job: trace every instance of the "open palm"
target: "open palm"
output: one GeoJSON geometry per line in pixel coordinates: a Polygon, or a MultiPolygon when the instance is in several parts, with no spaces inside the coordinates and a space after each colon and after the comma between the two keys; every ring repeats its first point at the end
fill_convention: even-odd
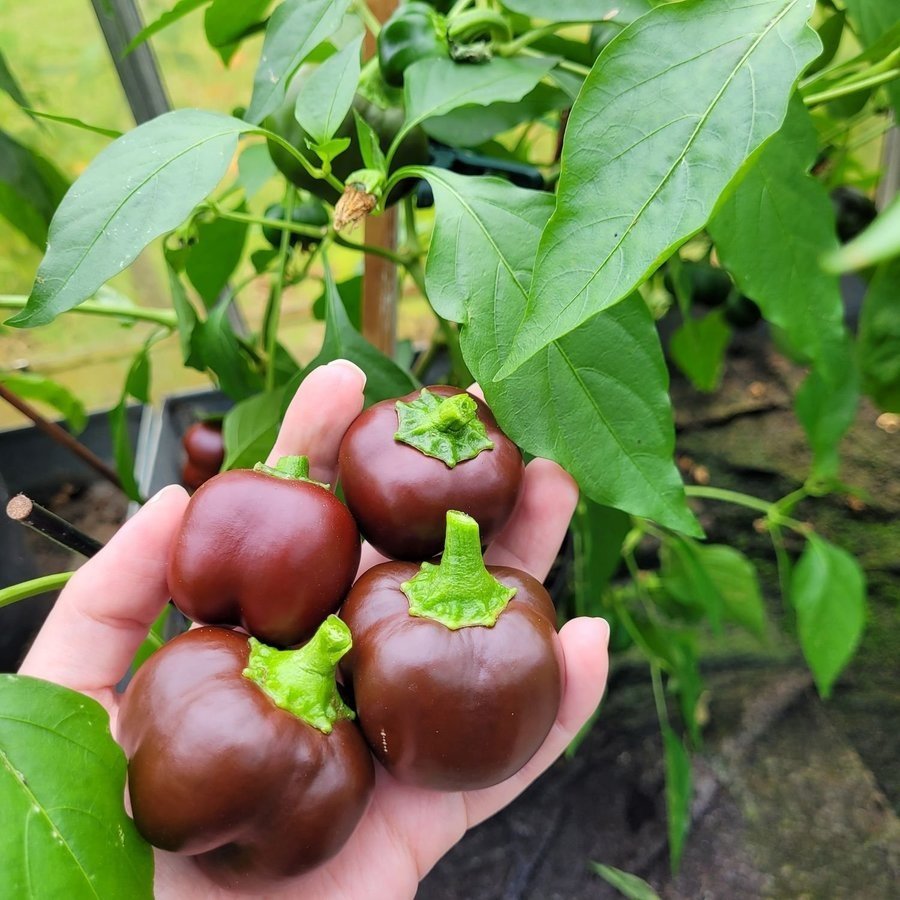
{"type": "MultiPolygon", "coordinates": [[[[279,884],[263,896],[347,900],[401,900],[413,897],[419,880],[470,828],[504,807],[558,757],[598,704],[606,681],[608,628],[604,620],[581,618],[568,622],[560,632],[565,658],[565,691],[557,720],[538,754],[516,775],[495,787],[469,793],[442,793],[401,785],[377,764],[373,802],[349,842],[336,857],[311,873],[279,884]]],[[[109,711],[114,735],[118,702],[115,686],[127,670],[135,652],[168,599],[165,561],[188,499],[182,488],[171,486],[163,490],[118,532],[106,548],[79,571],[66,587],[21,668],[21,673],[53,681],[94,697],[109,711]]],[[[310,456],[313,479],[334,484],[340,439],[363,405],[364,374],[351,363],[339,361],[312,371],[294,397],[269,460],[273,464],[280,456],[300,453],[310,456]]],[[[542,581],[556,556],[577,499],[577,488],[569,476],[555,463],[538,459],[526,466],[522,497],[512,520],[486,552],[487,563],[518,567],[542,581]]],[[[155,896],[159,898],[207,898],[236,896],[210,883],[188,858],[157,851],[155,896]]],[[[360,572],[383,560],[370,546],[364,547],[360,572]]]]}

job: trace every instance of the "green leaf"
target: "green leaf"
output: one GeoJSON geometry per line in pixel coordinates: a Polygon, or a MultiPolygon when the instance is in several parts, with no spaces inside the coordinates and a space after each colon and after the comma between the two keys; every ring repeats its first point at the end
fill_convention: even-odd
{"type": "Polygon", "coordinates": [[[444,58],[420,59],[404,72],[404,92],[407,115],[404,131],[408,131],[428,118],[446,115],[456,109],[473,105],[486,106],[500,101],[517,102],[527,95],[556,64],[556,58],[495,58],[489,63],[481,65],[461,65],[444,58]]]}
{"type": "Polygon", "coordinates": [[[826,19],[822,23],[816,30],[822,43],[823,48],[821,53],[807,69],[805,73],[807,77],[825,68],[833,59],[838,49],[843,35],[846,18],[846,11],[837,11],[826,19]]]}
{"type": "Polygon", "coordinates": [[[667,819],[671,870],[677,874],[680,863],[685,841],[690,825],[690,810],[692,791],[692,783],[690,757],[681,738],[667,726],[663,724],[662,731],[665,758],[667,819]]]}
{"type": "Polygon", "coordinates": [[[722,595],[706,567],[703,553],[704,547],[694,541],[678,536],[670,536],[663,542],[660,553],[661,559],[661,576],[663,587],[670,596],[686,607],[698,609],[707,615],[714,627],[720,627],[724,603],[722,595]]]}
{"type": "Polygon", "coordinates": [[[177,317],[180,346],[183,360],[185,365],[203,372],[205,367],[196,344],[195,332],[197,331],[199,320],[197,314],[188,297],[185,289],[178,274],[172,266],[168,264],[167,268],[174,311],[177,317]]]}
{"type": "MultiPolygon", "coordinates": [[[[355,276],[336,285],[342,303],[352,326],[357,331],[361,331],[362,309],[362,276],[355,276]]],[[[313,304],[312,311],[314,318],[320,321],[325,321],[327,314],[327,288],[323,285],[322,292],[313,304]]]]}
{"type": "Polygon", "coordinates": [[[294,117],[315,143],[324,144],[332,139],[350,110],[360,76],[360,53],[363,36],[359,35],[338,52],[320,65],[302,83],[297,94],[294,117]]]}
{"type": "Polygon", "coordinates": [[[526,314],[497,377],[505,378],[541,349],[631,293],[678,246],[705,225],[720,194],[749,157],[782,122],[792,86],[803,67],[818,53],[819,40],[807,23],[813,0],[765,0],[748,5],[740,0],[687,0],[658,7],[629,26],[598,58],[569,116],[555,212],[543,233],[537,255],[526,314]]]}
{"type": "Polygon", "coordinates": [[[900,413],[900,295],[897,290],[900,283],[900,259],[880,267],[870,284],[863,305],[859,326],[858,343],[858,359],[862,372],[862,382],[864,391],[882,411],[900,413]]]}
{"type": "Polygon", "coordinates": [[[129,369],[119,403],[108,413],[112,436],[114,459],[123,490],[130,499],[142,503],[143,499],[134,476],[135,459],[129,433],[127,411],[129,398],[133,398],[143,404],[149,403],[149,391],[151,370],[149,350],[156,338],[152,335],[135,356],[129,369]]]}
{"type": "Polygon", "coordinates": [[[794,400],[796,415],[807,435],[813,454],[812,476],[827,482],[837,478],[839,466],[838,443],[855,420],[859,397],[859,376],[850,338],[846,336],[843,341],[835,345],[828,354],[809,374],[797,391],[794,400]]]}
{"type": "Polygon", "coordinates": [[[731,329],[724,319],[724,315],[722,309],[716,309],[700,319],[688,317],[671,336],[669,348],[671,358],[697,389],[706,392],[716,391],[720,383],[724,369],[725,352],[731,339],[731,329]]]}
{"type": "Polygon", "coordinates": [[[218,49],[231,48],[235,45],[262,19],[272,0],[214,0],[204,13],[204,27],[207,40],[211,46],[218,49]]]}
{"type": "Polygon", "coordinates": [[[827,272],[838,273],[858,270],[872,266],[900,255],[900,195],[898,195],[863,232],[846,244],[824,257],[822,263],[827,272]]]}
{"type": "Polygon", "coordinates": [[[237,183],[243,188],[245,196],[248,200],[255,196],[269,180],[277,174],[277,170],[268,151],[266,144],[260,143],[247,146],[241,153],[238,159],[238,174],[237,183]]]}
{"type": "Polygon", "coordinates": [[[503,6],[512,11],[535,18],[556,22],[592,22],[613,20],[626,23],[631,22],[648,12],[652,7],[650,0],[562,0],[501,0],[503,6]]]}
{"type": "Polygon", "coordinates": [[[14,76],[8,65],[4,54],[0,50],[0,90],[6,93],[21,107],[25,108],[32,106],[14,76]]]}
{"type": "Polygon", "coordinates": [[[199,323],[194,332],[193,345],[204,365],[216,375],[219,387],[227,396],[236,401],[244,399],[262,390],[264,385],[263,375],[254,366],[245,349],[235,334],[228,318],[229,299],[225,297],[212,309],[206,322],[199,323]]]}
{"type": "Polygon", "coordinates": [[[0,130],[0,214],[42,251],[46,243],[49,223],[68,186],[67,181],[48,160],[0,130]]]}
{"type": "Polygon", "coordinates": [[[411,171],[430,181],[436,200],[435,231],[425,270],[430,302],[442,317],[463,322],[461,345],[466,362],[484,389],[489,403],[505,432],[531,454],[554,459],[575,477],[585,494],[594,501],[697,535],[702,533],[685,501],[683,485],[673,462],[674,432],[667,389],[668,378],[655,326],[643,301],[636,295],[551,345],[513,377],[497,384],[492,379],[510,345],[523,309],[532,262],[541,231],[553,208],[553,195],[521,189],[494,178],[468,178],[437,169],[418,168],[411,171]]]}
{"type": "Polygon", "coordinates": [[[110,734],[108,713],[94,700],[56,684],[25,676],[3,675],[0,679],[0,805],[3,809],[4,825],[0,832],[0,864],[6,896],[34,900],[122,897],[151,900],[153,893],[153,860],[151,847],[142,840],[123,806],[127,761],[110,734]]]}
{"type": "Polygon", "coordinates": [[[827,699],[837,677],[853,656],[861,638],[866,618],[866,587],[864,573],[852,555],[812,533],[800,559],[793,570],[790,589],[791,601],[796,611],[799,641],[821,696],[827,699]]]}
{"type": "Polygon", "coordinates": [[[118,130],[95,125],[85,122],[78,118],[49,113],[31,108],[25,111],[37,118],[56,122],[73,126],[79,129],[115,139],[122,136],[122,132],[118,130]]]}
{"type": "Polygon", "coordinates": [[[27,307],[6,323],[24,327],[46,324],[89,297],[105,282],[129,265],[151,241],[180,224],[220,181],[233,157],[239,135],[253,127],[231,117],[199,110],[180,110],[161,115],[119,138],[100,153],[68,191],[52,220],[48,241],[48,250],[39,268],[27,307]]]}
{"type": "Polygon", "coordinates": [[[751,561],[739,551],[726,545],[704,545],[699,547],[701,561],[709,579],[715,586],[721,599],[724,617],[740,625],[749,632],[759,637],[764,636],[766,625],[766,613],[756,570],[751,561]]]}
{"type": "Polygon", "coordinates": [[[604,590],[620,564],[622,543],[631,526],[631,518],[619,510],[597,504],[586,497],[581,497],[571,525],[575,546],[575,556],[574,599],[576,615],[596,616],[604,613],[601,597],[604,590]]]}
{"type": "Polygon", "coordinates": [[[163,13],[155,20],[144,27],[129,43],[123,53],[128,54],[151,37],[172,25],[190,13],[211,1],[209,0],[179,0],[172,9],[163,13]]]}
{"type": "Polygon", "coordinates": [[[423,123],[423,128],[433,138],[454,147],[474,147],[482,144],[494,136],[511,129],[524,122],[535,121],[550,112],[559,110],[571,104],[569,96],[563,91],[541,82],[518,102],[502,102],[492,103],[484,107],[466,107],[435,118],[430,118],[423,123]]]}
{"type": "Polygon", "coordinates": [[[366,374],[367,380],[364,393],[366,405],[408,393],[418,387],[418,383],[392,360],[375,348],[352,326],[333,277],[330,267],[325,265],[326,331],[320,352],[292,384],[288,394],[292,396],[296,387],[314,368],[340,358],[345,358],[360,366],[366,374]]]}
{"type": "Polygon", "coordinates": [[[76,434],[82,432],[87,423],[86,411],[81,401],[64,386],[46,377],[37,374],[24,372],[0,372],[0,383],[22,398],[46,403],[64,416],[68,423],[70,431],[76,434]]]}
{"type": "Polygon", "coordinates": [[[731,196],[724,200],[708,227],[721,261],[733,276],[740,290],[758,304],[766,320],[780,328],[794,351],[808,360],[819,361],[829,354],[829,347],[844,340],[843,307],[838,280],[822,271],[818,258],[837,244],[835,217],[832,204],[823,184],[808,174],[818,154],[818,139],[810,116],[799,99],[794,99],[780,131],[767,143],[731,196]]]}
{"type": "Polygon", "coordinates": [[[592,862],[591,866],[594,872],[600,876],[629,900],[660,900],[659,896],[647,882],[637,876],[607,865],[592,862]]]}
{"type": "Polygon", "coordinates": [[[258,123],[282,104],[285,98],[287,86],[293,74],[314,49],[336,31],[349,5],[349,0],[285,0],[276,9],[270,18],[266,30],[260,61],[255,74],[251,102],[246,114],[247,121],[258,123]]]}
{"type": "Polygon", "coordinates": [[[238,403],[225,414],[223,425],[223,436],[226,449],[223,471],[238,468],[250,468],[257,462],[264,461],[274,445],[280,423],[285,402],[292,394],[287,395],[286,389],[282,387],[270,392],[257,394],[238,403]]]}
{"type": "MultiPolygon", "coordinates": [[[[210,221],[202,221],[198,224],[196,236],[198,241],[189,248],[186,260],[185,273],[207,307],[213,306],[240,262],[248,230],[247,223],[217,217],[210,221]]],[[[234,211],[241,213],[247,213],[247,206],[242,202],[234,211]]]]}
{"type": "Polygon", "coordinates": [[[387,174],[387,163],[381,147],[379,138],[370,124],[354,109],[353,113],[362,160],[365,168],[371,169],[387,174]]]}

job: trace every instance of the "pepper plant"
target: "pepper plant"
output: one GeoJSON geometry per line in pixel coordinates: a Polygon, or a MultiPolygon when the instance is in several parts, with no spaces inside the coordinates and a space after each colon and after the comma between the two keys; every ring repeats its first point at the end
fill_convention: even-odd
{"type": "MultiPolygon", "coordinates": [[[[48,162],[0,133],[6,155],[22,164],[0,193],[0,211],[45,251],[30,297],[0,297],[10,326],[32,329],[69,314],[101,314],[157,325],[134,360],[114,417],[119,465],[127,488],[137,498],[124,425],[125,401],[149,399],[153,350],[160,339],[177,332],[185,365],[207,372],[235,404],[225,418],[226,468],[248,466],[266,455],[290,396],[313,366],[344,355],[366,370],[368,404],[413,391],[437,354],[446,353],[453,385],[478,381],[502,429],[527,453],[556,460],[577,479],[583,498],[574,522],[574,593],[567,610],[610,617],[617,634],[646,657],[657,701],[665,755],[671,860],[677,868],[689,822],[690,752],[702,739],[697,707],[702,689],[695,639],[700,629],[732,622],[760,635],[766,617],[754,565],[734,547],[706,544],[691,499],[737,504],[757,511],[774,547],[786,603],[795,613],[798,642],[825,697],[859,643],[865,620],[865,578],[854,558],[791,516],[799,500],[840,490],[838,448],[864,392],[884,411],[900,412],[896,288],[900,274],[900,204],[895,200],[852,242],[840,246],[829,191],[844,184],[870,189],[880,174],[859,153],[885,132],[900,108],[900,12],[891,0],[682,0],[475,0],[402,6],[383,27],[362,0],[284,0],[278,3],[213,0],[205,5],[205,35],[226,64],[243,41],[264,30],[256,75],[232,113],[178,108],[113,139],[70,188],[48,162]],[[681,316],[669,348],[671,359],[700,390],[716,390],[732,330],[761,315],[786,353],[809,370],[793,401],[813,459],[806,482],[776,503],[710,485],[686,487],[673,460],[675,440],[667,367],[655,320],[681,316]],[[350,251],[392,260],[405,284],[426,298],[436,318],[433,342],[412,366],[373,347],[360,332],[360,278],[335,282],[334,255],[350,251]],[[171,311],[102,300],[103,285],[161,238],[171,285],[171,311]],[[327,324],[319,355],[302,365],[279,338],[284,289],[310,279],[322,283],[317,310],[327,324]],[[845,328],[838,273],[862,269],[869,283],[857,337],[845,328]],[[400,247],[366,245],[353,230],[358,222],[400,205],[400,247]],[[242,333],[229,316],[251,282],[267,284],[268,301],[259,330],[242,333]],[[657,573],[640,572],[635,552],[650,540],[660,549],[657,573]],[[258,191],[277,178],[284,198],[267,208],[258,191]],[[783,539],[791,531],[807,542],[798,560],[790,560],[783,539]],[[365,31],[378,38],[377,53],[363,61],[361,47],[365,31]],[[264,232],[271,245],[248,254],[247,242],[264,232]],[[622,560],[630,579],[613,579],[622,560]]],[[[52,706],[77,708],[84,698],[12,678],[2,686],[4,706],[31,691],[53,692],[52,706]]],[[[201,3],[179,3],[135,40],[172,26],[201,3]]],[[[105,746],[101,716],[94,708],[85,746],[105,746]]],[[[2,85],[24,107],[24,96],[4,64],[2,85]]],[[[3,720],[2,738],[28,727],[3,720]]],[[[113,856],[90,861],[104,872],[113,856]]]]}

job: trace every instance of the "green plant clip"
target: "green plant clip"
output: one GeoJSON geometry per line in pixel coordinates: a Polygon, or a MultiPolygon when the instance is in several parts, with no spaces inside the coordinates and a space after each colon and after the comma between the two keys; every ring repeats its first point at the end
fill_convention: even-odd
{"type": "Polygon", "coordinates": [[[250,654],[247,666],[241,674],[252,681],[280,708],[284,709],[325,734],[331,734],[335,720],[352,719],[356,716],[340,697],[335,678],[336,669],[340,660],[353,645],[349,627],[335,615],[329,615],[309,642],[297,650],[279,650],[262,643],[253,637],[249,638],[250,654]]]}
{"type": "Polygon", "coordinates": [[[409,601],[409,611],[412,616],[432,619],[452,630],[476,626],[493,627],[508,603],[516,593],[516,588],[507,587],[492,576],[485,566],[481,546],[479,526],[476,520],[461,512],[450,510],[447,514],[447,527],[444,552],[438,565],[424,562],[415,576],[399,586],[409,601]]]}
{"type": "Polygon", "coordinates": [[[413,447],[428,456],[443,461],[449,468],[453,468],[460,462],[474,458],[484,450],[493,449],[494,445],[487,435],[486,427],[477,416],[477,403],[468,393],[462,393],[446,398],[440,398],[423,387],[418,398],[408,402],[397,401],[398,429],[393,438],[413,447]]]}

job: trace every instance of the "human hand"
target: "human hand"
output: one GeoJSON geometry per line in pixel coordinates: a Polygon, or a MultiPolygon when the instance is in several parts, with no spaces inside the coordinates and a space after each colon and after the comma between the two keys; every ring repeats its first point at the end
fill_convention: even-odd
{"type": "MultiPolygon", "coordinates": [[[[557,720],[540,750],[518,774],[492,788],[466,793],[443,793],[401,785],[378,766],[373,802],[348,843],[332,860],[310,873],[277,885],[266,897],[314,898],[321,900],[396,900],[414,896],[420,878],[472,827],[507,805],[559,756],[599,703],[606,682],[608,627],[602,619],[575,618],[560,631],[565,660],[565,691],[557,720]]],[[[109,712],[114,735],[118,700],[115,687],[127,670],[140,643],[167,601],[166,568],[170,545],[189,499],[182,488],[172,485],[159,493],[113,537],[104,550],[78,570],[60,597],[21,668],[21,672],[78,690],[101,702],[109,712]]],[[[311,459],[311,478],[334,484],[339,444],[347,428],[363,407],[364,374],[354,365],[339,361],[316,369],[304,380],[291,404],[268,462],[273,465],[282,455],[305,453],[311,459]]],[[[557,464],[538,458],[526,467],[521,500],[511,521],[485,553],[488,564],[515,566],[543,581],[556,555],[577,501],[577,486],[557,464]]],[[[237,896],[210,883],[188,857],[156,851],[155,897],[181,900],[237,896]]],[[[360,572],[383,560],[371,547],[364,547],[360,572]]]]}

